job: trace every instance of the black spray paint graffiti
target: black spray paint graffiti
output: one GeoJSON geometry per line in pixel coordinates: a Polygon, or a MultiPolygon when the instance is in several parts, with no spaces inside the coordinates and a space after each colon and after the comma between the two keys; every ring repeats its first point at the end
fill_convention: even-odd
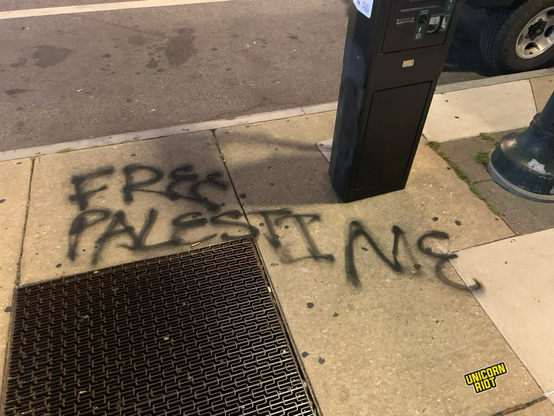
{"type": "Polygon", "coordinates": [[[464,290],[479,291],[483,289],[482,285],[478,280],[474,279],[475,283],[468,288],[464,285],[452,281],[446,277],[443,271],[443,266],[447,263],[449,259],[453,259],[459,257],[455,254],[445,254],[433,252],[431,248],[424,246],[425,239],[434,238],[442,240],[447,240],[450,238],[448,234],[440,231],[434,231],[427,233],[420,237],[417,242],[419,250],[429,256],[440,259],[436,262],[435,273],[441,282],[460,290],[464,290]]]}
{"type": "MultiPolygon", "coordinates": [[[[256,237],[260,234],[259,229],[250,225],[240,211],[232,210],[217,214],[222,209],[222,205],[202,195],[202,190],[209,187],[216,191],[224,191],[228,189],[228,184],[222,180],[223,174],[219,172],[209,173],[204,180],[194,172],[192,165],[183,165],[171,171],[168,176],[169,181],[165,188],[152,188],[164,179],[164,171],[151,166],[135,164],[123,167],[124,184],[121,191],[123,201],[127,206],[134,202],[136,193],[149,193],[159,195],[172,201],[183,200],[190,202],[212,214],[208,217],[198,210],[183,213],[172,219],[170,233],[165,241],[152,244],[147,243],[148,237],[158,221],[159,211],[153,208],[146,213],[144,221],[137,227],[129,223],[126,213],[121,210],[114,212],[106,208],[89,208],[92,197],[109,188],[105,183],[95,188],[91,182],[98,179],[105,179],[115,173],[114,167],[104,167],[89,173],[74,176],[71,180],[75,193],[69,196],[69,200],[77,204],[80,211],[71,224],[68,235],[68,256],[73,262],[77,259],[81,240],[88,230],[101,223],[106,224],[103,232],[97,237],[91,261],[94,266],[99,262],[107,244],[116,239],[124,238],[129,242],[118,247],[135,252],[140,251],[145,252],[164,247],[188,246],[212,240],[218,236],[225,241],[239,238],[256,237]],[[186,241],[186,231],[203,229],[210,224],[216,229],[223,228],[220,234],[212,232],[193,241],[186,241]],[[228,235],[231,227],[244,230],[241,235],[228,235]]],[[[289,209],[260,211],[257,214],[264,218],[269,234],[265,236],[284,263],[293,263],[305,259],[334,262],[333,255],[320,252],[309,230],[310,224],[321,221],[318,214],[295,214],[289,209]],[[306,247],[306,255],[293,257],[290,249],[281,243],[275,227],[287,220],[292,221],[306,247]]]]}
{"type": "MultiPolygon", "coordinates": [[[[163,171],[155,167],[139,164],[131,164],[122,169],[124,184],[121,189],[122,201],[127,205],[133,204],[137,193],[156,194],[171,201],[184,200],[196,205],[197,209],[179,215],[172,219],[165,241],[150,244],[147,239],[158,222],[159,211],[153,208],[147,211],[142,224],[130,224],[126,214],[123,210],[112,211],[106,208],[90,208],[92,197],[108,189],[106,183],[94,188],[92,180],[106,179],[115,173],[115,167],[103,167],[92,172],[72,177],[71,181],[75,192],[68,199],[77,204],[80,212],[73,220],[68,233],[68,257],[73,261],[78,260],[80,240],[99,224],[104,224],[102,233],[96,236],[95,247],[90,261],[94,265],[98,264],[109,242],[123,238],[128,242],[118,247],[134,252],[146,252],[165,247],[189,246],[219,238],[224,241],[242,238],[263,236],[278,255],[282,263],[291,264],[306,260],[335,263],[335,255],[320,252],[309,226],[322,221],[319,214],[296,214],[291,209],[265,210],[250,213],[249,217],[259,215],[263,220],[259,227],[265,226],[264,232],[250,224],[241,211],[235,210],[221,212],[222,205],[202,195],[208,189],[216,193],[226,191],[229,186],[221,172],[211,172],[203,179],[193,171],[193,165],[185,164],[169,172],[167,186],[162,185],[165,175],[163,171]],[[296,232],[304,247],[283,244],[277,230],[284,228],[296,232]],[[194,230],[199,231],[209,226],[209,231],[203,237],[187,240],[187,232],[194,230]],[[230,228],[242,230],[238,235],[229,235],[230,228]],[[209,215],[203,214],[204,209],[209,215]]],[[[403,230],[397,226],[392,227],[393,240],[392,257],[387,257],[372,237],[370,232],[360,221],[352,221],[347,228],[348,235],[344,253],[347,282],[355,288],[360,288],[362,284],[355,263],[354,243],[361,237],[367,242],[379,259],[395,272],[404,274],[405,268],[398,259],[399,249],[401,245],[417,269],[421,268],[411,250],[403,230]]],[[[458,256],[451,254],[434,253],[425,243],[428,239],[448,240],[450,236],[440,231],[432,231],[421,235],[416,244],[421,253],[437,260],[435,267],[436,276],[443,283],[458,290],[468,290],[466,286],[452,281],[445,276],[443,269],[448,260],[458,256]]],[[[477,281],[469,290],[481,290],[481,284],[477,281]]]]}
{"type": "MultiPolygon", "coordinates": [[[[198,218],[203,214],[195,211],[182,214],[172,220],[173,231],[168,240],[160,243],[149,245],[146,241],[156,222],[159,214],[156,209],[150,209],[139,231],[128,223],[125,212],[120,210],[115,212],[105,208],[89,209],[90,199],[108,188],[106,184],[90,190],[87,186],[96,179],[111,177],[115,172],[115,167],[107,166],[88,173],[73,176],[71,180],[75,193],[69,196],[69,200],[76,203],[80,212],[73,221],[68,234],[69,239],[68,256],[72,261],[77,258],[79,244],[85,231],[100,223],[109,221],[104,231],[95,242],[95,248],[92,258],[92,264],[97,264],[106,245],[109,241],[122,236],[127,236],[131,243],[119,246],[132,251],[146,251],[168,246],[192,244],[183,240],[180,234],[189,229],[202,227],[208,224],[208,218],[198,218]]],[[[193,172],[193,165],[185,164],[172,170],[168,176],[169,180],[166,186],[156,189],[149,188],[160,183],[165,176],[163,171],[155,167],[139,164],[132,164],[124,167],[122,171],[125,184],[121,190],[123,202],[127,205],[133,204],[135,193],[153,193],[166,198],[171,201],[184,200],[191,202],[214,214],[222,209],[222,205],[217,203],[202,195],[204,188],[211,188],[221,192],[227,190],[229,184],[222,180],[224,173],[215,171],[207,174],[205,180],[193,172]]],[[[219,219],[226,216],[236,218],[240,213],[232,211],[211,218],[212,223],[217,224],[219,219]]],[[[212,234],[197,242],[206,241],[217,236],[212,234]]]]}
{"type": "MultiPolygon", "coordinates": [[[[125,212],[120,210],[114,213],[108,209],[91,209],[82,212],[75,217],[69,231],[69,238],[68,257],[72,260],[77,260],[79,244],[86,230],[102,222],[107,222],[107,226],[95,242],[95,248],[92,258],[92,265],[97,264],[107,243],[124,235],[131,243],[118,246],[130,251],[147,251],[170,246],[189,246],[211,240],[219,236],[223,241],[227,241],[240,238],[257,237],[260,233],[259,229],[247,223],[244,219],[244,215],[238,210],[227,211],[206,219],[201,212],[190,212],[182,214],[172,220],[172,231],[167,240],[163,242],[149,245],[146,241],[158,218],[158,210],[150,209],[139,231],[127,221],[125,212]],[[193,241],[186,241],[184,234],[188,230],[205,228],[209,223],[216,229],[221,226],[227,229],[231,227],[244,229],[244,234],[238,235],[229,235],[228,231],[224,229],[220,234],[212,232],[202,238],[198,238],[193,241]]],[[[264,235],[285,264],[291,264],[306,259],[334,262],[334,256],[330,254],[322,254],[318,248],[309,230],[309,224],[320,219],[318,215],[296,214],[287,209],[277,211],[260,211],[256,213],[262,216],[268,225],[269,235],[264,235]],[[307,255],[294,258],[289,247],[285,247],[281,242],[273,224],[278,225],[287,219],[291,220],[297,224],[296,228],[305,244],[307,255]]],[[[295,252],[300,248],[294,247],[295,252]]]]}
{"type": "Polygon", "coordinates": [[[203,228],[209,224],[244,227],[248,232],[240,236],[231,236],[224,232],[219,237],[225,241],[239,238],[256,237],[259,231],[245,222],[231,221],[224,218],[237,219],[243,217],[242,213],[236,210],[228,211],[212,217],[208,219],[203,217],[201,212],[190,212],[179,215],[171,221],[172,230],[166,241],[154,244],[147,244],[146,240],[156,223],[159,214],[157,210],[150,209],[139,231],[127,221],[125,212],[120,210],[113,213],[107,209],[92,209],[80,213],[73,221],[69,231],[69,240],[68,257],[72,260],[76,260],[78,252],[79,243],[86,230],[99,223],[110,220],[101,235],[96,239],[94,252],[92,258],[92,265],[97,264],[107,244],[111,241],[123,236],[128,238],[131,244],[123,244],[118,247],[135,252],[140,251],[144,252],[171,246],[190,246],[197,243],[201,243],[215,238],[219,234],[213,233],[192,241],[186,241],[184,234],[187,230],[203,228]]]}
{"type": "Polygon", "coordinates": [[[198,174],[190,173],[193,169],[193,166],[187,164],[172,170],[169,174],[170,181],[165,191],[156,191],[143,188],[156,184],[162,180],[164,176],[163,171],[153,167],[136,164],[124,167],[123,171],[126,183],[122,190],[124,203],[129,204],[134,202],[133,193],[138,192],[144,192],[155,193],[166,197],[172,201],[182,199],[195,202],[203,206],[210,212],[216,212],[221,209],[221,205],[216,203],[201,195],[201,188],[205,186],[210,186],[219,190],[225,191],[229,185],[222,181],[223,172],[213,172],[208,174],[204,180],[200,180],[198,174]],[[151,174],[151,178],[141,181],[136,181],[136,174],[140,172],[147,172],[151,174]],[[187,188],[187,192],[184,193],[178,189],[184,184],[191,184],[187,188]]]}
{"type": "MultiPolygon", "coordinates": [[[[393,226],[392,231],[394,238],[392,252],[392,259],[389,259],[375,242],[370,233],[359,221],[352,221],[349,226],[348,233],[347,242],[345,250],[345,266],[347,281],[356,288],[360,288],[362,286],[355,263],[354,244],[358,238],[363,237],[380,259],[394,271],[401,274],[405,269],[398,260],[399,246],[400,241],[403,242],[411,258],[414,258],[406,241],[404,231],[397,226],[393,226]]],[[[429,247],[424,246],[427,239],[449,240],[449,234],[439,231],[431,231],[422,235],[417,242],[417,246],[421,253],[432,258],[438,259],[435,268],[435,273],[438,279],[443,283],[456,289],[477,291],[482,290],[482,285],[476,279],[474,285],[467,287],[451,280],[444,274],[443,268],[449,259],[457,258],[457,254],[448,254],[436,253],[429,247]]]]}
{"type": "Polygon", "coordinates": [[[319,261],[335,262],[335,257],[331,254],[322,254],[318,248],[308,228],[311,223],[321,221],[320,215],[314,214],[294,214],[290,209],[280,209],[282,210],[264,211],[260,211],[251,213],[261,215],[267,225],[269,236],[266,235],[267,240],[275,250],[280,250],[281,261],[290,264],[301,260],[308,259],[319,261]],[[275,226],[281,226],[286,219],[292,219],[297,225],[307,249],[308,256],[293,258],[288,249],[284,248],[280,241],[280,237],[276,232],[275,226]]]}
{"type": "MultiPolygon", "coordinates": [[[[220,179],[224,176],[222,172],[214,172],[207,174],[206,179],[201,180],[198,174],[190,173],[193,169],[192,165],[186,164],[172,170],[169,174],[169,182],[165,189],[160,190],[146,189],[146,188],[157,184],[163,180],[165,175],[163,171],[154,167],[138,164],[134,164],[123,167],[123,172],[125,180],[125,184],[122,189],[122,196],[125,204],[131,204],[134,200],[134,193],[138,192],[158,194],[172,201],[181,199],[197,203],[211,212],[218,212],[222,206],[201,195],[202,187],[210,187],[224,191],[228,188],[228,184],[220,179]],[[137,177],[139,173],[148,174],[149,178],[138,181],[137,177]]],[[[71,182],[74,186],[75,194],[69,196],[70,201],[77,203],[80,211],[84,211],[88,208],[90,197],[107,189],[107,184],[93,190],[87,190],[85,184],[89,181],[103,177],[113,175],[115,171],[114,167],[104,167],[90,173],[73,176],[71,182]]]]}

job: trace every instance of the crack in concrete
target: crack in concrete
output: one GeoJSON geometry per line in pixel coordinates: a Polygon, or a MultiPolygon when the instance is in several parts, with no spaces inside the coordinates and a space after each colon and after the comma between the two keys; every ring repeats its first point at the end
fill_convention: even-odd
{"type": "Polygon", "coordinates": [[[211,130],[218,152],[223,164],[232,187],[233,191],[248,225],[252,226],[248,217],[246,213],[244,205],[242,203],[230,172],[227,165],[224,155],[220,147],[219,141],[216,134],[216,128],[211,130]]]}
{"type": "Polygon", "coordinates": [[[522,410],[526,409],[532,406],[545,400],[547,400],[547,396],[542,396],[538,398],[526,403],[514,406],[499,412],[493,414],[492,416],[502,416],[511,414],[516,412],[522,410]]]}
{"type": "Polygon", "coordinates": [[[24,247],[26,235],[26,231],[28,220],[29,213],[30,209],[31,195],[32,181],[34,172],[35,162],[36,158],[31,158],[31,165],[29,183],[25,216],[25,218],[23,227],[21,245],[19,256],[17,264],[16,278],[14,284],[16,288],[20,285],[21,281],[22,259],[23,259],[24,247]]]}

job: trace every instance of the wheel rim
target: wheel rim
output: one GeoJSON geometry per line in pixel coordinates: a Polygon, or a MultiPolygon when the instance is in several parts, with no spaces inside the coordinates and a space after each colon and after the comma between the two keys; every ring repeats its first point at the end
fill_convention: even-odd
{"type": "Polygon", "coordinates": [[[544,53],[554,45],[554,7],[550,7],[539,13],[527,23],[520,34],[516,46],[516,52],[519,57],[523,59],[532,59],[544,53]]]}

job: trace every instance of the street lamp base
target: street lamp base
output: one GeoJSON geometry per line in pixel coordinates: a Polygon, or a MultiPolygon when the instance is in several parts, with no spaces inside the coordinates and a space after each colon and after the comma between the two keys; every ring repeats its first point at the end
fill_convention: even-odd
{"type": "Polygon", "coordinates": [[[488,172],[495,182],[513,194],[523,198],[537,202],[549,202],[554,203],[554,195],[545,195],[528,191],[513,184],[505,179],[495,168],[490,160],[487,167],[488,172]]]}

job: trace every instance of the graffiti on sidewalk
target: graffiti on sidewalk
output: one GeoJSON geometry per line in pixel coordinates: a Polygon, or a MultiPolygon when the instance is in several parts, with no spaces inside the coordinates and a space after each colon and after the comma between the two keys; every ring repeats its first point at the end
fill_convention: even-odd
{"type": "MultiPolygon", "coordinates": [[[[241,211],[235,210],[222,211],[224,204],[209,198],[204,192],[211,190],[216,194],[228,191],[229,185],[225,180],[222,172],[211,172],[203,177],[194,171],[193,166],[187,163],[170,171],[167,177],[162,169],[142,164],[133,164],[124,167],[119,173],[113,166],[102,167],[93,171],[71,177],[73,191],[68,197],[70,202],[76,205],[79,211],[72,221],[68,234],[68,257],[74,262],[79,255],[80,243],[85,235],[99,224],[104,224],[104,230],[95,238],[95,246],[91,259],[92,266],[98,264],[106,247],[111,241],[125,238],[127,242],[118,246],[123,249],[136,252],[146,252],[165,247],[189,246],[218,238],[224,241],[240,238],[257,237],[260,233],[259,229],[249,224],[241,211]],[[91,201],[108,189],[108,182],[116,174],[122,175],[121,200],[124,205],[132,207],[137,193],[148,193],[172,201],[182,200],[187,203],[182,206],[187,210],[171,220],[171,230],[165,241],[150,244],[146,241],[157,223],[160,213],[157,208],[150,208],[145,214],[142,224],[130,224],[125,210],[113,210],[108,207],[91,207],[91,201]],[[186,236],[187,231],[203,229],[209,225],[212,232],[188,242],[186,236]],[[230,229],[242,229],[243,233],[230,235],[230,229]],[[222,231],[215,234],[213,229],[222,231]]],[[[321,253],[310,231],[310,225],[321,220],[318,214],[297,214],[287,209],[279,210],[264,210],[254,213],[262,218],[267,226],[267,238],[274,250],[278,252],[283,263],[293,263],[306,259],[334,262],[334,255],[321,253]],[[305,244],[305,250],[291,249],[281,243],[276,227],[282,226],[285,221],[291,222],[305,244]]]]}
{"type": "MultiPolygon", "coordinates": [[[[128,205],[134,201],[134,194],[138,192],[149,193],[160,195],[172,201],[180,199],[193,202],[212,212],[217,212],[222,206],[202,195],[202,188],[209,187],[225,191],[228,187],[228,183],[222,180],[224,173],[217,171],[208,173],[204,179],[200,179],[200,175],[192,172],[194,167],[189,164],[182,165],[170,171],[168,184],[163,189],[148,189],[164,180],[165,175],[162,170],[154,167],[140,164],[132,164],[124,167],[122,171],[125,183],[121,190],[123,202],[128,205]],[[146,179],[138,179],[139,174],[147,175],[146,179]]],[[[77,204],[80,211],[84,211],[88,208],[90,197],[107,189],[105,184],[95,189],[87,189],[86,183],[102,177],[112,176],[115,172],[114,166],[107,166],[88,173],[73,176],[71,182],[74,186],[75,193],[69,196],[69,200],[77,204]]]]}
{"type": "MultiPolygon", "coordinates": [[[[88,258],[92,265],[97,265],[110,247],[118,243],[117,249],[143,253],[169,247],[193,247],[199,243],[223,241],[249,237],[265,239],[282,264],[292,264],[311,261],[332,265],[338,256],[344,258],[346,281],[354,289],[361,289],[365,278],[361,276],[355,261],[367,256],[381,262],[396,274],[408,276],[421,272],[422,267],[417,260],[418,255],[435,260],[434,272],[439,281],[455,289],[468,291],[466,286],[451,280],[444,273],[444,266],[457,255],[435,252],[430,247],[430,240],[448,241],[449,235],[441,231],[428,231],[410,243],[404,231],[398,226],[392,226],[392,252],[389,256],[373,237],[370,229],[360,220],[350,221],[340,233],[346,233],[345,244],[333,253],[322,252],[313,229],[318,225],[324,226],[322,217],[317,213],[298,213],[291,209],[261,210],[249,213],[247,218],[241,210],[224,210],[227,192],[234,192],[222,171],[211,171],[204,175],[199,174],[191,164],[184,164],[166,172],[158,167],[141,164],[130,164],[119,170],[110,165],[71,177],[72,190],[68,194],[68,200],[78,210],[68,229],[68,245],[67,254],[70,260],[75,262],[88,258]],[[144,209],[143,221],[134,224],[127,212],[125,206],[136,212],[135,202],[139,194],[149,194],[166,201],[182,204],[182,212],[169,220],[159,218],[164,205],[151,201],[156,207],[144,209]],[[97,206],[103,201],[102,193],[117,185],[121,206],[117,207],[97,206]],[[162,226],[166,233],[165,238],[160,241],[151,241],[152,230],[162,226]],[[85,255],[81,250],[83,240],[94,241],[94,249],[85,255]],[[295,235],[285,243],[281,236],[283,232],[295,235]],[[400,254],[411,263],[408,267],[400,261],[400,254]],[[359,242],[366,243],[370,248],[363,246],[358,250],[359,242]],[[256,226],[252,224],[252,219],[260,219],[256,226]]],[[[478,281],[468,289],[475,290],[483,289],[478,281]]]]}
{"type": "MultiPolygon", "coordinates": [[[[360,288],[362,284],[355,263],[355,257],[354,244],[359,238],[363,238],[370,246],[379,259],[393,271],[399,274],[404,274],[407,272],[406,267],[399,262],[398,256],[400,242],[412,260],[412,265],[417,271],[422,267],[415,261],[415,257],[411,250],[403,230],[396,225],[392,227],[393,240],[392,259],[388,258],[377,244],[371,235],[369,230],[359,221],[353,221],[349,224],[348,231],[348,237],[345,252],[345,268],[348,282],[356,288],[360,288]]],[[[451,280],[444,274],[443,268],[449,259],[457,258],[457,254],[445,254],[435,252],[425,244],[428,239],[447,240],[451,239],[448,234],[440,231],[429,231],[418,238],[417,243],[417,247],[422,254],[431,258],[436,259],[435,268],[435,276],[443,283],[458,290],[468,290],[466,286],[451,280]]],[[[477,280],[475,283],[469,287],[469,290],[476,291],[482,290],[482,286],[477,280]]]]}

